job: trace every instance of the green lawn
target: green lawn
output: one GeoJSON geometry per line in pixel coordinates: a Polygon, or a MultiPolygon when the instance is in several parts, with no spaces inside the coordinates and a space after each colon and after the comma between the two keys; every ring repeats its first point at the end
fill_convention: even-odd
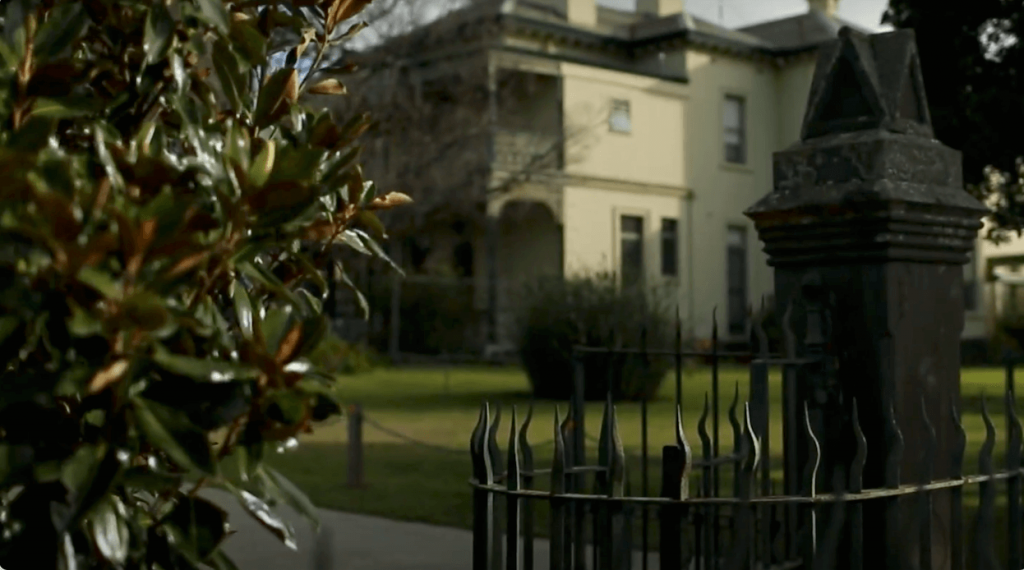
{"type": "MultiPolygon", "coordinates": [[[[322,427],[304,438],[299,448],[276,457],[273,463],[309,494],[318,506],[387,517],[467,528],[471,525],[471,498],[467,482],[470,472],[468,444],[482,401],[499,402],[504,406],[499,441],[504,450],[508,436],[508,406],[516,405],[521,421],[530,402],[527,382],[522,370],[461,367],[449,369],[384,369],[344,379],[343,392],[348,401],[361,403],[369,420],[444,449],[420,447],[395,438],[368,424],[364,427],[366,488],[346,488],[346,427],[343,421],[322,427]]],[[[974,471],[984,432],[979,403],[982,392],[989,395],[989,407],[999,434],[997,449],[1002,449],[1004,425],[1002,400],[1003,372],[998,369],[967,369],[961,374],[965,406],[964,424],[968,434],[967,471],[974,471]]],[[[673,415],[674,381],[666,381],[657,401],[650,403],[649,430],[651,493],[658,492],[661,446],[673,443],[673,415]]],[[[710,390],[710,373],[701,367],[684,375],[684,428],[696,454],[700,447],[697,428],[705,391],[710,390]]],[[[623,442],[627,450],[634,494],[639,492],[641,431],[640,404],[619,404],[618,415],[623,442]]],[[[722,453],[731,450],[732,436],[726,414],[737,383],[743,400],[749,378],[746,367],[726,367],[720,371],[722,394],[720,405],[722,453]]],[[[549,442],[553,434],[554,402],[538,402],[529,434],[533,443],[549,442]]],[[[779,374],[771,375],[773,455],[781,449],[779,374]]],[[[586,408],[586,432],[596,438],[600,429],[601,403],[593,403],[586,408]]],[[[551,463],[551,444],[535,448],[539,468],[551,463]]],[[[561,403],[563,417],[568,405],[561,403]]]]}

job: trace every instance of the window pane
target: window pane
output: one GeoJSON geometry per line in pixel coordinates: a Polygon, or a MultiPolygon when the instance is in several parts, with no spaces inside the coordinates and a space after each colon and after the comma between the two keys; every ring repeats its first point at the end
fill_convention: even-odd
{"type": "Polygon", "coordinates": [[[677,222],[675,219],[665,218],[662,221],[661,258],[662,272],[663,276],[676,276],[678,273],[678,241],[677,222]]]}
{"type": "Polygon", "coordinates": [[[636,286],[642,283],[643,277],[643,223],[642,218],[635,216],[622,216],[620,232],[621,236],[621,274],[623,287],[629,287],[636,286]]]}
{"type": "Polygon", "coordinates": [[[609,117],[609,127],[611,131],[627,133],[631,131],[631,122],[629,102],[624,100],[612,100],[611,111],[609,117]]]}
{"type": "Polygon", "coordinates": [[[723,138],[725,146],[725,159],[732,163],[745,163],[746,154],[745,149],[745,102],[741,97],[727,96],[724,103],[723,122],[723,138]]]}
{"type": "Polygon", "coordinates": [[[742,100],[735,97],[727,97],[725,101],[724,116],[724,125],[725,129],[740,129],[742,126],[743,113],[742,104],[742,100]]]}

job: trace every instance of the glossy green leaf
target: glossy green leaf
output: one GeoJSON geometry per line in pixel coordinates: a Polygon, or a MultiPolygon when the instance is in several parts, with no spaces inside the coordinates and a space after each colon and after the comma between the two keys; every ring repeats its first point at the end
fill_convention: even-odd
{"type": "Polygon", "coordinates": [[[229,26],[230,18],[222,0],[197,0],[200,8],[200,12],[203,18],[210,24],[217,28],[220,33],[227,34],[229,31],[229,26]]]}
{"type": "Polygon", "coordinates": [[[260,373],[258,368],[210,358],[196,358],[175,354],[163,349],[158,349],[153,356],[153,360],[162,368],[173,373],[199,380],[211,382],[228,382],[236,380],[256,379],[260,373]]]}
{"type": "Polygon", "coordinates": [[[93,125],[94,144],[96,155],[103,167],[112,186],[116,190],[123,191],[125,187],[124,179],[112,157],[106,141],[108,137],[106,130],[102,125],[93,125]]]}
{"type": "Polygon", "coordinates": [[[2,315],[0,318],[0,343],[2,343],[13,333],[17,330],[21,323],[21,321],[17,316],[11,315],[2,315]]]}
{"type": "Polygon", "coordinates": [[[198,497],[180,496],[171,512],[164,519],[165,523],[169,523],[181,531],[181,536],[186,544],[178,544],[197,560],[204,561],[214,553],[228,535],[227,514],[223,509],[208,500],[198,497]]]}
{"type": "Polygon", "coordinates": [[[305,517],[314,525],[314,532],[319,532],[320,526],[320,520],[318,511],[306,494],[283,475],[269,466],[263,466],[261,472],[267,477],[270,489],[276,496],[305,517]]]}
{"type": "Polygon", "coordinates": [[[123,291],[120,285],[112,276],[98,268],[90,266],[84,266],[79,271],[77,275],[77,280],[89,286],[109,299],[119,299],[123,296],[123,291]]]}
{"type": "Polygon", "coordinates": [[[249,172],[249,181],[255,188],[262,188],[268,181],[275,165],[276,151],[276,143],[272,140],[267,140],[263,142],[263,146],[259,153],[252,163],[249,172]]]}
{"type": "Polygon", "coordinates": [[[13,48],[6,41],[0,40],[0,59],[5,66],[9,69],[13,69],[17,67],[19,61],[19,57],[13,48]]]}
{"type": "Polygon", "coordinates": [[[268,352],[275,353],[279,345],[290,325],[290,312],[283,307],[279,306],[275,306],[268,309],[262,321],[262,328],[267,345],[268,352]]]}
{"type": "Polygon", "coordinates": [[[39,28],[36,34],[33,49],[33,56],[43,61],[58,57],[66,52],[84,32],[89,21],[83,12],[81,2],[69,2],[57,5],[49,14],[47,19],[39,28]]]}
{"type": "Polygon", "coordinates": [[[267,41],[263,34],[253,26],[245,22],[232,22],[230,36],[236,50],[252,66],[265,65],[267,61],[266,57],[267,47],[267,41]]]}
{"type": "Polygon", "coordinates": [[[370,211],[365,210],[358,212],[357,221],[371,231],[374,238],[379,239],[387,239],[386,229],[376,214],[370,211]]]}
{"type": "Polygon", "coordinates": [[[362,311],[364,319],[369,319],[370,309],[369,304],[365,296],[353,282],[347,272],[342,269],[340,273],[342,284],[355,295],[362,311]]]}
{"type": "Polygon", "coordinates": [[[273,165],[273,170],[267,183],[288,182],[295,181],[305,183],[314,181],[322,160],[326,154],[324,150],[316,148],[297,148],[290,146],[278,149],[280,155],[273,165]]]}
{"type": "Polygon", "coordinates": [[[244,286],[240,281],[236,279],[232,282],[230,294],[234,304],[237,319],[245,339],[252,339],[254,334],[254,309],[250,298],[244,286]]]}
{"type": "Polygon", "coordinates": [[[93,114],[101,110],[95,99],[91,99],[79,96],[67,96],[65,97],[53,98],[39,97],[33,103],[30,113],[31,117],[43,117],[57,119],[65,119],[83,117],[93,114]]]}
{"type": "Polygon", "coordinates": [[[140,291],[135,293],[125,301],[122,307],[124,318],[133,325],[143,331],[156,331],[166,326],[170,319],[170,315],[161,296],[149,291],[140,291]]]}
{"type": "Polygon", "coordinates": [[[78,570],[79,566],[77,561],[75,547],[70,533],[63,533],[58,543],[57,560],[57,570],[78,570]]]}
{"type": "Polygon", "coordinates": [[[296,80],[294,68],[283,68],[274,72],[260,90],[256,108],[253,117],[253,122],[260,128],[264,128],[272,124],[286,112],[286,98],[291,85],[296,80]]]}
{"type": "Polygon", "coordinates": [[[103,327],[102,322],[87,311],[72,302],[69,302],[70,315],[67,320],[68,331],[73,335],[77,337],[87,337],[99,334],[103,331],[103,327]]]}
{"type": "Polygon", "coordinates": [[[26,51],[26,41],[25,22],[28,14],[34,6],[33,0],[9,0],[3,4],[6,9],[4,13],[3,25],[4,37],[8,43],[14,47],[19,61],[26,51]]]}
{"type": "Polygon", "coordinates": [[[300,357],[307,356],[314,351],[317,346],[321,343],[326,336],[329,330],[329,324],[327,316],[318,313],[303,320],[302,336],[299,348],[297,353],[300,357]]]}
{"type": "Polygon", "coordinates": [[[177,464],[188,469],[211,475],[216,474],[216,468],[206,435],[188,424],[181,414],[158,404],[135,397],[132,402],[136,420],[149,441],[162,450],[177,464]]]}
{"type": "Polygon", "coordinates": [[[175,24],[173,17],[164,2],[152,2],[145,24],[143,39],[143,46],[146,63],[153,63],[164,58],[172,43],[175,24]]]}
{"type": "Polygon", "coordinates": [[[403,270],[399,267],[373,238],[361,230],[351,230],[360,237],[364,244],[369,248],[373,255],[389,264],[399,275],[404,276],[403,270]]]}
{"type": "Polygon", "coordinates": [[[283,424],[292,426],[297,425],[303,420],[306,412],[306,400],[302,395],[292,391],[286,391],[283,390],[272,393],[269,397],[270,404],[267,411],[268,417],[283,424]]]}
{"type": "Polygon", "coordinates": [[[282,519],[262,500],[248,491],[240,490],[236,494],[240,503],[249,514],[262,525],[276,535],[284,545],[292,550],[298,550],[294,531],[291,525],[282,519]]]}
{"type": "Polygon", "coordinates": [[[233,52],[225,41],[219,39],[214,45],[212,59],[219,83],[232,108],[241,111],[245,106],[245,84],[248,80],[247,75],[243,73],[233,52]]]}
{"type": "Polygon", "coordinates": [[[104,558],[113,565],[122,565],[127,558],[130,540],[129,529],[126,519],[127,513],[124,505],[116,495],[111,495],[96,505],[88,517],[90,533],[94,544],[104,558]]]}
{"type": "Polygon", "coordinates": [[[76,492],[84,491],[90,484],[107,452],[107,445],[102,443],[98,445],[84,445],[79,447],[71,457],[64,461],[61,467],[60,480],[69,489],[76,492]]]}
{"type": "Polygon", "coordinates": [[[164,491],[171,488],[177,488],[181,486],[184,479],[180,476],[161,473],[148,467],[132,467],[125,472],[122,478],[123,484],[128,488],[140,489],[156,493],[164,491]]]}

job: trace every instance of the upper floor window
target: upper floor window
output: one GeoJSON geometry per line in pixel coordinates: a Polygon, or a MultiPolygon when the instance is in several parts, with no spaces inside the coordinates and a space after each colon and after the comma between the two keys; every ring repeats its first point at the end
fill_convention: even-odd
{"type": "Polygon", "coordinates": [[[725,149],[725,158],[727,162],[735,164],[746,164],[746,158],[745,101],[742,97],[730,95],[725,97],[723,117],[723,136],[725,149]]]}
{"type": "Polygon", "coordinates": [[[611,104],[611,108],[609,116],[609,128],[612,132],[627,133],[631,133],[631,118],[629,101],[625,100],[613,100],[611,104]]]}

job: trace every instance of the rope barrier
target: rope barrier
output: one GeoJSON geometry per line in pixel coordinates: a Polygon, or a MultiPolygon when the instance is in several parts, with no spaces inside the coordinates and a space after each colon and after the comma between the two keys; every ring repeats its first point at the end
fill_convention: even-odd
{"type": "Polygon", "coordinates": [[[457,453],[461,455],[469,455],[466,451],[425,442],[384,426],[370,418],[363,411],[362,419],[365,423],[386,434],[413,445],[448,453],[457,453]]]}

